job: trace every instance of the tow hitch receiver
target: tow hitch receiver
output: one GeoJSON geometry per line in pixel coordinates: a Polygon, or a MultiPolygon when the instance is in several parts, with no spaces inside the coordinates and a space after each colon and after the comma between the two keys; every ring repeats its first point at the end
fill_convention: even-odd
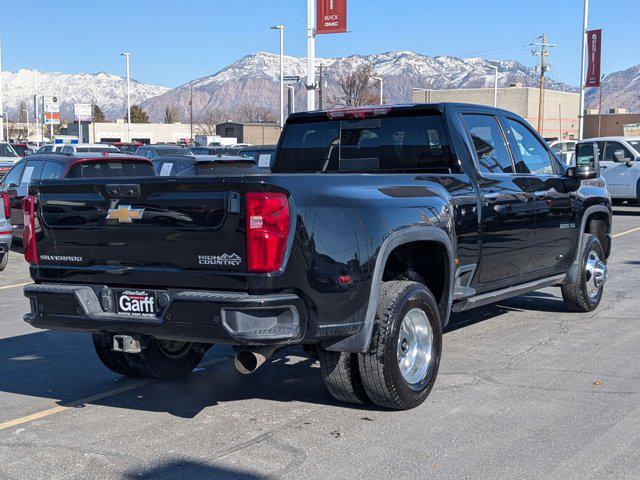
{"type": "Polygon", "coordinates": [[[113,335],[113,345],[112,350],[117,352],[132,353],[141,353],[141,347],[140,342],[131,336],[127,335],[113,335]]]}

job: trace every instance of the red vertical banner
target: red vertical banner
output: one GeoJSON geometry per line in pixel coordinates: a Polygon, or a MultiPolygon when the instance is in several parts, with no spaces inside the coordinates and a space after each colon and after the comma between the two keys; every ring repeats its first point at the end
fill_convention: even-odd
{"type": "Polygon", "coordinates": [[[344,33],[347,31],[347,10],[346,6],[347,0],[317,0],[317,7],[316,34],[321,34],[344,33]]]}
{"type": "Polygon", "coordinates": [[[587,31],[588,63],[585,87],[600,87],[601,57],[601,38],[602,30],[598,29],[587,31]]]}

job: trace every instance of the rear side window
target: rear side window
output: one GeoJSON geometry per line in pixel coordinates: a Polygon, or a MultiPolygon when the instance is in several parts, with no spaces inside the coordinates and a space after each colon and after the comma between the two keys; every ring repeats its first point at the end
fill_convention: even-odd
{"type": "Polygon", "coordinates": [[[144,162],[103,161],[96,162],[82,162],[74,165],[67,174],[67,178],[90,178],[115,177],[156,176],[152,164],[144,162]]]}
{"type": "Polygon", "coordinates": [[[53,161],[46,161],[42,172],[41,179],[57,179],[61,178],[64,170],[64,166],[62,163],[53,161]]]}
{"type": "Polygon", "coordinates": [[[274,169],[275,172],[359,172],[378,171],[450,173],[458,171],[457,165],[453,160],[449,143],[440,114],[431,115],[387,117],[356,120],[338,120],[297,124],[291,124],[286,127],[283,139],[277,152],[274,169]]]}
{"type": "Polygon", "coordinates": [[[7,174],[2,182],[2,186],[6,188],[9,187],[16,187],[19,185],[20,181],[26,162],[23,161],[15,165],[7,174]]]}
{"type": "Polygon", "coordinates": [[[475,114],[463,114],[465,124],[470,135],[477,155],[477,166],[479,171],[485,173],[513,173],[514,171],[510,155],[508,151],[505,137],[495,117],[491,115],[475,114]]]}
{"type": "Polygon", "coordinates": [[[37,180],[41,178],[42,171],[44,162],[40,160],[30,160],[26,162],[26,166],[23,172],[20,182],[20,187],[24,187],[28,186],[31,182],[37,180]]]}

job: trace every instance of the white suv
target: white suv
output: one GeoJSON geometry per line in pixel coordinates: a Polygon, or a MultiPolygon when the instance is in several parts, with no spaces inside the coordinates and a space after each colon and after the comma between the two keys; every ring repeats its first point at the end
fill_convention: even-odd
{"type": "Polygon", "coordinates": [[[640,137],[600,137],[587,139],[586,142],[597,142],[599,149],[599,157],[602,177],[606,180],[608,190],[614,203],[619,204],[625,201],[640,201],[640,137]]]}
{"type": "Polygon", "coordinates": [[[102,153],[106,152],[111,153],[121,153],[118,148],[107,144],[99,144],[81,143],[76,144],[65,144],[60,151],[62,153],[102,153]]]}

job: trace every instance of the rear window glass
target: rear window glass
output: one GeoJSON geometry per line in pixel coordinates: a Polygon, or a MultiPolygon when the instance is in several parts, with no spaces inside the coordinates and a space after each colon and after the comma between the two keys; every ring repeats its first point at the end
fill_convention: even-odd
{"type": "Polygon", "coordinates": [[[274,172],[357,172],[380,171],[450,173],[459,171],[453,160],[448,140],[440,114],[431,115],[391,117],[291,124],[287,126],[275,160],[274,172]]]}
{"type": "Polygon", "coordinates": [[[88,178],[111,177],[146,176],[155,176],[154,168],[149,163],[143,162],[102,161],[98,162],[84,162],[77,164],[72,167],[67,175],[68,178],[88,178]]]}
{"type": "Polygon", "coordinates": [[[194,161],[190,159],[186,159],[184,160],[180,160],[161,162],[156,170],[159,176],[193,176],[197,175],[194,161]]]}

